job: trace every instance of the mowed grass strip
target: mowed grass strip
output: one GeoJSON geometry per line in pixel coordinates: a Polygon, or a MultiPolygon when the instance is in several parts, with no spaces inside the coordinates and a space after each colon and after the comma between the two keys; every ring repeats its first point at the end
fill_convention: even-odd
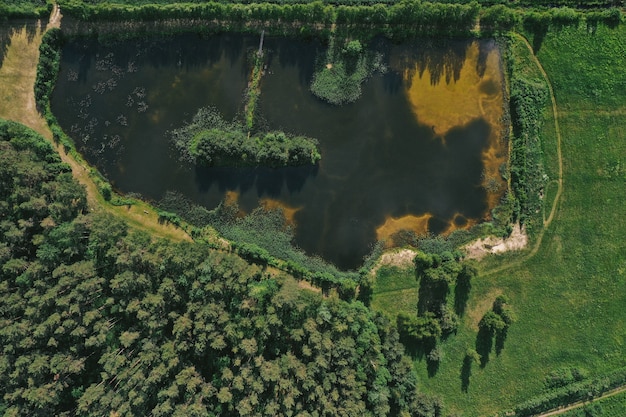
{"type": "Polygon", "coordinates": [[[414,268],[401,268],[394,266],[383,266],[377,270],[373,292],[374,294],[371,305],[372,309],[382,312],[394,320],[398,313],[403,312],[409,314],[417,314],[418,288],[418,284],[414,268]]]}
{"type": "MultiPolygon", "coordinates": [[[[449,412],[458,412],[465,416],[489,416],[545,391],[544,381],[549,372],[565,367],[585,368],[592,378],[626,365],[626,207],[626,65],[626,25],[615,29],[601,27],[593,35],[582,29],[565,29],[547,34],[538,55],[553,84],[560,115],[564,165],[564,190],[556,217],[546,232],[539,253],[527,261],[503,272],[477,278],[473,283],[467,312],[463,317],[458,334],[442,342],[444,357],[435,376],[429,378],[425,362],[416,359],[421,389],[441,396],[449,412]],[[498,294],[507,294],[518,319],[511,327],[499,355],[493,350],[485,367],[473,365],[466,392],[462,389],[461,370],[466,349],[476,347],[477,323],[498,294]]],[[[515,261],[517,254],[490,258],[478,266],[482,270],[497,262],[504,264],[515,261]]],[[[549,153],[548,142],[554,138],[554,126],[545,122],[542,138],[546,142],[545,153],[549,153]]],[[[556,192],[548,187],[548,199],[556,192]]]]}

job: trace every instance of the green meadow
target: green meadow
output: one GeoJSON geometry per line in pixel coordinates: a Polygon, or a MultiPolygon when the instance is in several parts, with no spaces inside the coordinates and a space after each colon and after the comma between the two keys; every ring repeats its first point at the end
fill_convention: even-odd
{"type": "MultiPolygon", "coordinates": [[[[579,368],[590,377],[597,377],[626,365],[626,141],[626,30],[623,25],[613,30],[600,25],[593,34],[585,28],[566,28],[549,32],[540,44],[528,33],[529,43],[541,46],[536,53],[553,86],[562,141],[563,175],[563,191],[553,220],[547,227],[536,253],[532,253],[533,239],[527,251],[489,257],[477,264],[479,276],[473,280],[468,303],[457,333],[439,342],[444,354],[436,373],[429,375],[425,359],[414,357],[421,388],[429,393],[440,395],[449,413],[470,416],[492,415],[546,391],[545,380],[550,373],[565,368],[579,368]],[[461,372],[467,348],[475,348],[479,321],[500,293],[508,296],[518,320],[511,325],[499,354],[492,350],[485,365],[473,364],[467,387],[462,387],[461,372]]],[[[416,308],[418,290],[413,271],[381,269],[378,274],[372,307],[391,314],[416,308]]],[[[552,109],[548,102],[541,134],[545,170],[549,178],[545,193],[544,219],[548,218],[557,189],[558,167],[555,127],[552,109]]],[[[544,82],[526,47],[520,39],[513,37],[511,47],[517,71],[538,82],[544,82]]],[[[623,412],[614,415],[624,415],[624,396],[620,395],[623,412]]]]}

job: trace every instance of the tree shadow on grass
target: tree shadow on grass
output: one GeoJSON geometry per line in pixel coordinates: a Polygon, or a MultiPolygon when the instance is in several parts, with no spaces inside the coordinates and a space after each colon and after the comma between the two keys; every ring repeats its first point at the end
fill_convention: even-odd
{"type": "Polygon", "coordinates": [[[485,367],[489,361],[489,356],[492,349],[493,343],[493,332],[489,330],[484,328],[480,328],[476,340],[476,351],[480,356],[480,364],[481,368],[485,367]]]}
{"type": "Polygon", "coordinates": [[[499,356],[504,348],[504,344],[506,340],[507,336],[507,328],[504,328],[504,329],[498,332],[495,336],[495,351],[497,356],[499,356]]]}
{"type": "Polygon", "coordinates": [[[400,334],[400,342],[404,345],[406,354],[410,356],[414,360],[424,360],[427,354],[435,347],[436,343],[435,339],[418,340],[413,337],[405,335],[400,334]]]}
{"type": "Polygon", "coordinates": [[[549,28],[549,23],[545,22],[538,20],[540,21],[529,21],[524,23],[524,29],[532,34],[532,45],[534,54],[538,53],[548,32],[549,28]]]}
{"type": "Polygon", "coordinates": [[[462,392],[467,393],[469,388],[470,383],[471,371],[473,360],[471,357],[467,356],[464,359],[460,372],[461,388],[462,392]]]}
{"type": "Polygon", "coordinates": [[[422,315],[428,312],[436,312],[445,301],[450,288],[446,282],[433,282],[427,279],[422,278],[419,285],[418,300],[418,315],[422,315]]]}
{"type": "Polygon", "coordinates": [[[471,288],[471,282],[468,280],[458,280],[454,290],[454,305],[455,311],[458,316],[462,316],[465,312],[471,288]]]}
{"type": "Polygon", "coordinates": [[[437,373],[439,369],[440,363],[440,361],[436,361],[427,359],[427,370],[429,378],[430,378],[434,377],[437,373]]]}

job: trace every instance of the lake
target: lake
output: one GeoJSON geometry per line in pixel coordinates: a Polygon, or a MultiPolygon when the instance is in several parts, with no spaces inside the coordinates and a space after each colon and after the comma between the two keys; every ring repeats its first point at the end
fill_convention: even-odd
{"type": "Polygon", "coordinates": [[[159,200],[169,189],[211,209],[228,195],[247,213],[262,204],[271,207],[282,207],[294,227],[296,244],[310,254],[318,255],[344,269],[356,269],[377,240],[389,239],[400,230],[409,229],[419,234],[445,233],[486,220],[506,187],[499,170],[506,161],[506,145],[502,137],[503,93],[500,55],[496,43],[490,40],[446,41],[424,40],[398,46],[383,40],[374,40],[369,48],[382,54],[387,72],[370,77],[363,85],[362,96],[354,103],[341,106],[328,105],[311,94],[309,87],[314,71],[324,57],[324,47],[320,42],[266,37],[264,44],[266,69],[260,85],[259,122],[262,127],[318,138],[322,157],[318,167],[262,168],[212,168],[191,166],[182,162],[168,139],[167,131],[183,126],[200,107],[213,106],[228,120],[242,115],[252,52],[258,48],[259,37],[228,34],[212,36],[187,35],[101,44],[91,38],[71,41],[64,48],[60,73],[51,106],[62,127],[75,141],[80,152],[121,191],[139,193],[148,199],[159,200]]]}

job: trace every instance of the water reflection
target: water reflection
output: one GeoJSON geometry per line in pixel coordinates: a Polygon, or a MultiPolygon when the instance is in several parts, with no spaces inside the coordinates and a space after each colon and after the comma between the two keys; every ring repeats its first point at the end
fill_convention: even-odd
{"type": "Polygon", "coordinates": [[[260,204],[270,208],[282,207],[295,228],[295,242],[309,253],[319,254],[343,268],[356,268],[375,240],[384,239],[407,227],[419,233],[452,231],[485,218],[494,200],[486,190],[485,179],[502,159],[501,149],[494,145],[500,141],[501,84],[498,50],[488,41],[439,44],[429,40],[397,47],[377,39],[373,47],[385,53],[390,70],[385,75],[373,77],[363,87],[363,96],[356,102],[339,108],[323,103],[309,92],[309,83],[323,50],[319,43],[266,38],[266,74],[262,80],[259,109],[263,126],[318,138],[323,158],[319,166],[277,169],[189,167],[181,163],[169,144],[166,132],[190,119],[199,107],[214,106],[229,120],[241,112],[248,68],[246,57],[257,48],[258,38],[225,34],[208,39],[189,35],[140,43],[126,42],[104,46],[91,41],[74,41],[65,48],[59,81],[52,104],[63,127],[73,136],[90,162],[95,163],[121,191],[138,192],[158,201],[167,190],[174,190],[211,209],[227,196],[248,213],[260,204]],[[449,106],[449,100],[456,100],[456,107],[449,106]]]}

